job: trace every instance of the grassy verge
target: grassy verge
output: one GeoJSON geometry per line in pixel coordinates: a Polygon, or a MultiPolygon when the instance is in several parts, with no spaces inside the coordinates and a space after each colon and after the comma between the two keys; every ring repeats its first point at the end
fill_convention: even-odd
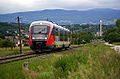
{"type": "MultiPolygon", "coordinates": [[[[16,47],[12,49],[10,48],[5,49],[7,48],[0,48],[0,56],[6,56],[10,55],[19,54],[20,53],[19,50],[20,50],[19,47],[16,47]]],[[[22,47],[22,51],[23,53],[32,52],[32,51],[29,46],[27,47],[22,47]]]]}
{"type": "MultiPolygon", "coordinates": [[[[5,49],[7,48],[0,48],[0,57],[5,56],[18,54],[21,52],[19,52],[20,48],[18,47],[16,47],[12,49],[10,48],[5,49]]],[[[22,47],[22,52],[25,53],[32,52],[32,51],[29,46],[25,47],[22,47]]],[[[80,45],[71,45],[71,47],[75,47],[80,45]]],[[[82,45],[81,44],[81,46],[82,46],[82,45]]]]}
{"type": "MultiPolygon", "coordinates": [[[[86,46],[73,52],[69,53],[67,53],[57,54],[51,57],[44,60],[38,60],[31,62],[30,62],[27,60],[20,61],[7,64],[0,65],[0,79],[26,79],[24,78],[31,79],[114,79],[120,79],[120,74],[119,76],[120,70],[120,55],[113,50],[108,46],[106,46],[103,44],[94,44],[96,45],[86,46]],[[28,61],[29,64],[28,69],[24,70],[22,68],[22,63],[26,61],[28,61]]],[[[54,54],[53,52],[52,54],[54,54]]]]}
{"type": "Polygon", "coordinates": [[[111,43],[114,45],[120,45],[120,42],[114,42],[116,43],[111,43]]]}

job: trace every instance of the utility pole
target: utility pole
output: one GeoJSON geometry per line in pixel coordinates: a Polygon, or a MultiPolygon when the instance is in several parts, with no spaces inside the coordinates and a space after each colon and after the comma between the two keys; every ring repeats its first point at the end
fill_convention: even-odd
{"type": "Polygon", "coordinates": [[[20,49],[20,53],[22,53],[22,49],[21,36],[21,32],[19,20],[19,16],[17,17],[18,21],[18,26],[19,30],[18,28],[19,35],[19,39],[20,45],[19,43],[20,49]]]}

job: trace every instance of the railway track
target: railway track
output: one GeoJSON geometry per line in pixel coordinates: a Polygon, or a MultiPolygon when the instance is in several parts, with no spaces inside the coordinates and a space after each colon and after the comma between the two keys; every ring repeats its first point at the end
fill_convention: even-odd
{"type": "Polygon", "coordinates": [[[6,59],[4,56],[3,61],[1,57],[0,61],[0,65],[1,64],[9,63],[15,61],[22,60],[34,57],[35,57],[40,55],[34,54],[30,54],[26,55],[22,55],[10,57],[6,57],[6,59]]]}
{"type": "MultiPolygon", "coordinates": [[[[49,53],[54,52],[65,53],[71,52],[71,48],[72,49],[82,47],[84,46],[74,46],[76,47],[72,47],[67,50],[62,49],[62,50],[46,51],[42,52],[41,52],[38,54],[33,52],[24,54],[12,55],[13,56],[0,57],[0,64],[3,64],[12,62],[22,60],[31,58],[39,56],[41,56],[43,57],[36,58],[32,60],[40,59],[44,59],[53,55],[49,55],[49,53]],[[68,51],[69,49],[70,51],[68,51]],[[67,52],[65,52],[65,51],[66,51],[67,52]],[[44,55],[45,55],[46,56],[44,56],[44,55]],[[42,55],[43,55],[43,56],[42,56],[42,55]]],[[[57,54],[59,53],[54,53],[57,54]]],[[[74,51],[74,50],[73,49],[73,51],[74,51]]]]}

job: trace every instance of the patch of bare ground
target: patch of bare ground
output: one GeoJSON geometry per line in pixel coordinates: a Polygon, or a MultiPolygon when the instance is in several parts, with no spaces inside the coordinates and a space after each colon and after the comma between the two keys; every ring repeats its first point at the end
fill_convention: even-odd
{"type": "MultiPolygon", "coordinates": [[[[39,77],[39,72],[36,72],[32,70],[27,69],[29,68],[24,68],[23,70],[24,76],[25,74],[26,79],[34,79],[38,77],[39,77]]],[[[39,69],[42,69],[40,68],[42,67],[38,66],[39,69]]]]}

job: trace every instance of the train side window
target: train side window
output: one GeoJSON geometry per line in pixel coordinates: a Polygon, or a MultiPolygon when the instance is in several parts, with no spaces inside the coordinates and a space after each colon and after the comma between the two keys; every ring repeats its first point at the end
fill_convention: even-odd
{"type": "Polygon", "coordinates": [[[65,38],[64,38],[66,42],[66,31],[64,31],[64,34],[65,38]]]}
{"type": "Polygon", "coordinates": [[[58,28],[55,28],[55,35],[58,36],[58,28]]]}
{"type": "Polygon", "coordinates": [[[60,29],[60,41],[63,41],[63,29],[60,29]]]}

